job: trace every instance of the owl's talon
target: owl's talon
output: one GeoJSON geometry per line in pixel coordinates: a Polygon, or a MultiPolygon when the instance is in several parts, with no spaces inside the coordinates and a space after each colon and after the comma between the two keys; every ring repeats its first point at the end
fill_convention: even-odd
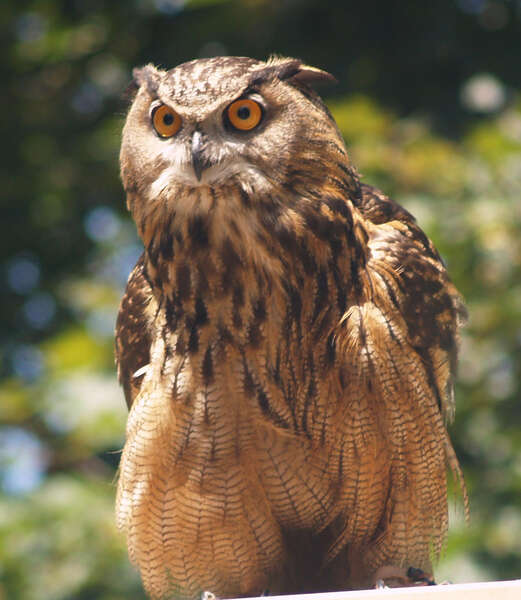
{"type": "Polygon", "coordinates": [[[373,576],[374,587],[377,589],[383,589],[387,587],[429,586],[436,584],[431,575],[426,573],[421,569],[413,567],[403,568],[387,565],[379,568],[373,576]]]}
{"type": "Polygon", "coordinates": [[[215,594],[209,591],[203,591],[201,594],[200,600],[220,600],[215,594]]]}
{"type": "Polygon", "coordinates": [[[410,566],[407,571],[407,576],[410,581],[416,584],[421,584],[429,586],[436,585],[435,581],[432,579],[432,575],[426,573],[421,569],[410,566]]]}

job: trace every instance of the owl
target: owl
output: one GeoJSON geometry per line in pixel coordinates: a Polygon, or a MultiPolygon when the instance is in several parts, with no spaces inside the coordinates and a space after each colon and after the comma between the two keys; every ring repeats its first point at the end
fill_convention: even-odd
{"type": "Polygon", "coordinates": [[[120,159],[127,204],[145,249],[129,278],[116,324],[116,358],[129,409],[117,494],[117,523],[126,534],[130,559],[138,567],[147,593],[154,599],[195,598],[205,589],[223,597],[233,597],[368,588],[381,568],[413,566],[430,573],[432,560],[439,554],[447,532],[447,465],[460,480],[462,475],[445,425],[453,412],[452,382],[464,307],[435,248],[409,213],[378,190],[362,182],[350,160],[335,121],[313,87],[334,77],[293,58],[273,58],[265,62],[242,57],[220,57],[191,61],[166,72],[151,65],[133,71],[137,90],[124,126],[120,159]]]}

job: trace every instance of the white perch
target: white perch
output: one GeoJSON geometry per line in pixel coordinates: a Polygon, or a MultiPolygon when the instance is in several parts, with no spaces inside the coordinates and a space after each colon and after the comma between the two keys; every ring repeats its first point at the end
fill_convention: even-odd
{"type": "Polygon", "coordinates": [[[521,600],[521,579],[512,581],[454,584],[418,587],[395,588],[342,592],[316,593],[297,595],[263,597],[257,600],[521,600]]]}

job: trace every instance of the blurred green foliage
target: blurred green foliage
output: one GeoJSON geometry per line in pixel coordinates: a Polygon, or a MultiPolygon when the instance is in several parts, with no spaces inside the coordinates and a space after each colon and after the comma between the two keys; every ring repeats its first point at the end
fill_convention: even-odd
{"type": "Polygon", "coordinates": [[[453,280],[465,296],[471,317],[463,338],[453,439],[464,470],[471,499],[471,523],[465,526],[459,501],[452,501],[453,525],[438,575],[456,581],[520,577],[521,571],[521,108],[519,69],[521,50],[521,2],[514,0],[365,1],[321,2],[310,0],[129,0],[117,2],[98,0],[5,0],[0,4],[2,91],[2,235],[0,239],[0,335],[2,358],[0,393],[0,600],[144,598],[138,578],[128,562],[122,537],[115,530],[113,515],[115,471],[123,441],[126,411],[113,368],[112,341],[116,307],[129,271],[140,250],[132,224],[127,217],[117,170],[119,137],[126,107],[123,95],[133,66],[151,61],[168,67],[199,56],[234,54],[263,58],[273,52],[299,57],[334,73],[340,82],[327,99],[364,180],[382,187],[413,212],[447,261],[453,280]]]}

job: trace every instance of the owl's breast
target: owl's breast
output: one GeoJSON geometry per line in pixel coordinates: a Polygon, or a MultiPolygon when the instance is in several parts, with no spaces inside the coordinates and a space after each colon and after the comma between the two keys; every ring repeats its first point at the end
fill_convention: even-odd
{"type": "Polygon", "coordinates": [[[199,337],[197,350],[181,354],[178,350],[185,343],[179,335],[162,334],[167,340],[162,353],[155,355],[156,365],[149,371],[156,373],[158,387],[173,418],[168,421],[170,432],[167,453],[171,457],[169,478],[201,498],[220,493],[223,507],[242,502],[254,489],[281,526],[320,529],[337,515],[334,507],[339,487],[339,456],[333,395],[338,393],[335,372],[320,378],[317,365],[310,364],[311,353],[290,345],[286,337],[269,332],[271,315],[267,314],[259,331],[255,346],[223,339],[222,328],[209,325],[199,337]]]}

